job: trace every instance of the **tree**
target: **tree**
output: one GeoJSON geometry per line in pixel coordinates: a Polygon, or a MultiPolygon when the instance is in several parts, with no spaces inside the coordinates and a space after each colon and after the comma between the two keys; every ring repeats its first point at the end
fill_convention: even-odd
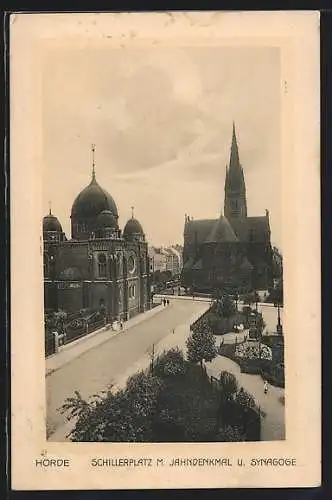
{"type": "Polygon", "coordinates": [[[148,373],[139,372],[128,379],[125,390],[121,390],[114,394],[108,390],[85,401],[76,390],[74,397],[67,399],[61,409],[61,413],[68,413],[68,419],[76,418],[75,428],[69,434],[72,441],[99,441],[122,442],[148,442],[152,435],[152,419],[156,410],[158,397],[162,384],[161,380],[148,373]]]}
{"type": "Polygon", "coordinates": [[[226,371],[222,371],[220,374],[219,381],[224,395],[226,400],[228,400],[232,399],[237,392],[238,388],[238,385],[236,377],[231,373],[226,371]]]}
{"type": "Polygon", "coordinates": [[[215,338],[211,332],[212,331],[194,331],[189,337],[186,342],[187,350],[187,358],[189,362],[196,363],[200,362],[201,369],[203,375],[203,362],[211,362],[217,355],[217,348],[215,338]]]}
{"type": "Polygon", "coordinates": [[[250,408],[255,408],[255,401],[253,397],[246,391],[241,387],[241,388],[236,395],[236,402],[243,407],[247,409],[250,408]]]}
{"type": "Polygon", "coordinates": [[[224,294],[217,302],[217,312],[220,316],[228,319],[233,316],[236,312],[236,308],[234,300],[228,295],[224,294]]]}

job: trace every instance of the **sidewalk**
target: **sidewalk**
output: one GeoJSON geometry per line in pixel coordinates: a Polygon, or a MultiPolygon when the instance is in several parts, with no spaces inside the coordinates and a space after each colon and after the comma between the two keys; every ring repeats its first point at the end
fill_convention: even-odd
{"type": "MultiPolygon", "coordinates": [[[[115,331],[111,329],[110,325],[107,326],[85,335],[78,339],[65,345],[60,347],[58,352],[46,358],[45,362],[46,366],[46,377],[52,373],[92,348],[96,346],[123,332],[121,330],[115,331]]],[[[139,314],[125,322],[123,331],[127,330],[132,327],[144,321],[148,318],[156,314],[165,308],[161,305],[153,308],[143,313],[139,314]]]]}

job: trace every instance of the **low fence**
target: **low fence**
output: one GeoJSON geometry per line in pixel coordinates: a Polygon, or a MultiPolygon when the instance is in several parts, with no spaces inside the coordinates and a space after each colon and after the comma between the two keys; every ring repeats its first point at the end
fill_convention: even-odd
{"type": "Polygon", "coordinates": [[[45,356],[47,357],[57,352],[58,347],[72,342],[109,324],[107,317],[102,318],[92,322],[88,322],[82,319],[77,316],[76,319],[72,320],[70,324],[65,326],[62,332],[46,330],[45,333],[45,356]]]}

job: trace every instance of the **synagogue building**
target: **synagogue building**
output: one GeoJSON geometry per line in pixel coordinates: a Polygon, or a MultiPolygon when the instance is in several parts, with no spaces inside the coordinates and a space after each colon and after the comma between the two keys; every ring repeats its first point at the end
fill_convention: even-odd
{"type": "Polygon", "coordinates": [[[45,310],[62,310],[68,313],[74,313],[86,308],[92,311],[104,309],[109,317],[116,319],[127,319],[150,308],[148,246],[141,223],[132,215],[122,231],[118,223],[119,216],[116,204],[112,196],[98,184],[96,179],[95,166],[93,161],[92,178],[88,186],[80,192],[74,201],[71,211],[71,238],[67,239],[60,222],[51,211],[43,218],[44,264],[44,284],[45,310]]]}

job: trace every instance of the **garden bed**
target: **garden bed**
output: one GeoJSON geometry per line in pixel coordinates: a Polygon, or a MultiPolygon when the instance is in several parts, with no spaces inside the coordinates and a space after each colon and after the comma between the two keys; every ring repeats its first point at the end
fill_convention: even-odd
{"type": "Polygon", "coordinates": [[[223,356],[227,357],[237,363],[240,367],[243,373],[259,375],[266,380],[272,385],[277,387],[284,388],[285,386],[284,370],[283,366],[277,363],[272,360],[255,358],[255,360],[237,356],[236,353],[237,344],[221,344],[219,347],[219,354],[223,356]]]}

